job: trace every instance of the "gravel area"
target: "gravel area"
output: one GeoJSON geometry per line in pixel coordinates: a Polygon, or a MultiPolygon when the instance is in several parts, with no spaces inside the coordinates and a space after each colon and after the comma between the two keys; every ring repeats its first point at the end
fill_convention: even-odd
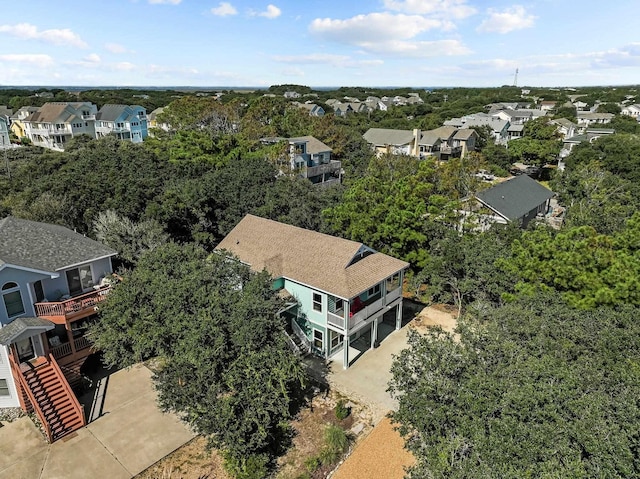
{"type": "Polygon", "coordinates": [[[25,415],[21,408],[0,408],[0,422],[12,422],[21,417],[25,415]]]}
{"type": "Polygon", "coordinates": [[[415,460],[412,454],[404,449],[404,441],[394,428],[389,418],[385,417],[375,427],[370,434],[360,441],[349,456],[333,475],[331,479],[372,479],[376,478],[393,479],[402,479],[405,475],[405,468],[414,464],[415,460]]]}

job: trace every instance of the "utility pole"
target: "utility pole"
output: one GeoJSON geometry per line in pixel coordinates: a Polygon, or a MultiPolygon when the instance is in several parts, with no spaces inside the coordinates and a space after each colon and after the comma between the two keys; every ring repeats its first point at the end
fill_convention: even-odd
{"type": "Polygon", "coordinates": [[[514,87],[517,86],[518,78],[518,74],[519,70],[520,69],[516,68],[514,78],[513,85],[514,87]]]}

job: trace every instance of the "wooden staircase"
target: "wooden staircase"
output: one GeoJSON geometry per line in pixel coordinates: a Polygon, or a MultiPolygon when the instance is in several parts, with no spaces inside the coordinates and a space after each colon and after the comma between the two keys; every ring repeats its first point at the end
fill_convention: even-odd
{"type": "Polygon", "coordinates": [[[31,406],[41,421],[50,442],[53,442],[86,425],[83,411],[60,368],[53,357],[53,356],[42,357],[40,362],[33,367],[21,368],[20,373],[20,385],[28,400],[27,407],[31,406]]]}

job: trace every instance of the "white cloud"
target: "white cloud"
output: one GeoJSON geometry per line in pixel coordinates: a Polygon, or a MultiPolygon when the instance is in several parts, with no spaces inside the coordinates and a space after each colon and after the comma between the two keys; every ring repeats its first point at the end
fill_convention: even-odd
{"type": "Polygon", "coordinates": [[[149,0],[147,1],[151,4],[165,4],[176,5],[180,4],[182,0],[149,0]]]}
{"type": "Polygon", "coordinates": [[[312,21],[309,28],[311,32],[330,40],[343,42],[355,45],[362,45],[366,43],[384,42],[389,40],[410,39],[424,32],[434,29],[448,30],[454,27],[450,22],[437,19],[431,19],[418,15],[393,14],[386,12],[380,13],[361,14],[345,20],[326,18],[317,18],[312,21]]]}
{"type": "Polygon", "coordinates": [[[473,51],[458,40],[451,39],[449,40],[425,41],[412,41],[394,40],[386,42],[367,44],[360,45],[367,50],[378,53],[392,54],[407,57],[419,57],[424,58],[438,56],[446,56],[467,55],[473,51]]]}
{"type": "Polygon", "coordinates": [[[249,15],[254,16],[261,16],[270,19],[275,19],[281,15],[281,9],[274,5],[269,4],[265,11],[259,12],[253,11],[249,11],[249,15]]]}
{"type": "Polygon", "coordinates": [[[301,69],[297,67],[294,67],[282,70],[282,74],[286,76],[295,77],[303,77],[305,76],[305,72],[301,69]]]}
{"type": "Polygon", "coordinates": [[[118,71],[131,71],[137,68],[133,63],[127,62],[118,62],[113,65],[112,68],[118,71]]]}
{"type": "Polygon", "coordinates": [[[219,6],[211,9],[211,14],[224,17],[225,16],[235,15],[238,13],[235,7],[228,2],[220,2],[219,6]]]}
{"type": "Polygon", "coordinates": [[[104,46],[106,50],[110,52],[115,54],[134,53],[133,50],[129,50],[124,46],[120,44],[116,43],[106,43],[104,46]]]}
{"type": "Polygon", "coordinates": [[[640,43],[632,43],[622,47],[602,52],[597,52],[592,54],[591,66],[599,69],[623,67],[634,66],[640,66],[640,43]]]}
{"type": "Polygon", "coordinates": [[[92,63],[100,63],[101,61],[101,59],[99,55],[95,53],[91,53],[84,58],[84,61],[92,63]]]}
{"type": "Polygon", "coordinates": [[[53,65],[54,61],[52,57],[48,55],[44,54],[5,54],[0,56],[0,62],[16,63],[23,64],[30,64],[35,65],[39,67],[48,67],[53,65]]]}
{"type": "Polygon", "coordinates": [[[383,3],[386,9],[412,14],[443,16],[450,18],[454,18],[458,19],[465,18],[474,14],[478,11],[475,8],[467,4],[467,0],[384,0],[383,3]]]}
{"type": "Polygon", "coordinates": [[[82,40],[80,36],[69,29],[52,29],[40,31],[37,26],[26,23],[11,25],[0,25],[0,32],[7,33],[17,38],[39,40],[45,42],[52,43],[56,45],[67,45],[82,48],[88,48],[87,43],[82,40]]]}
{"type": "Polygon", "coordinates": [[[522,5],[515,5],[502,11],[498,11],[493,9],[488,9],[488,18],[483,21],[477,30],[481,32],[494,32],[504,34],[513,31],[532,27],[537,17],[528,13],[522,5]]]}

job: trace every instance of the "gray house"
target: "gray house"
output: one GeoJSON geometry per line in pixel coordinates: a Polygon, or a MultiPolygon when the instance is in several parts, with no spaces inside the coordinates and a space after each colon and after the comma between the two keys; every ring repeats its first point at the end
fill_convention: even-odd
{"type": "Polygon", "coordinates": [[[475,198],[481,205],[487,208],[492,212],[490,222],[495,223],[502,223],[515,222],[524,228],[539,214],[545,214],[548,210],[554,193],[526,175],[519,175],[476,194],[475,198]]]}

